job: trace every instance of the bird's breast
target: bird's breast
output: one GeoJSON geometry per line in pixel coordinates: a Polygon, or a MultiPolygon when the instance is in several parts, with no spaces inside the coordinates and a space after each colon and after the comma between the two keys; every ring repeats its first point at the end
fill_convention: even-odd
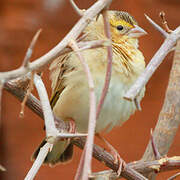
{"type": "MultiPolygon", "coordinates": [[[[96,128],[96,132],[99,132],[105,129],[109,130],[116,125],[120,125],[124,122],[129,119],[130,115],[133,114],[136,108],[133,102],[128,101],[123,98],[124,94],[130,87],[144,68],[144,59],[139,59],[135,62],[130,62],[134,70],[125,73],[124,68],[121,63],[121,56],[117,56],[113,53],[113,61],[112,74],[109,89],[99,117],[97,120],[96,128]]],[[[68,60],[69,66],[73,66],[74,70],[66,75],[64,78],[64,89],[60,95],[58,100],[56,104],[53,109],[55,114],[64,120],[72,119],[76,122],[77,132],[87,132],[88,125],[89,109],[89,91],[88,82],[82,66],[79,61],[79,60],[74,53],[68,60]]],[[[107,52],[105,48],[104,50],[100,49],[84,51],[83,54],[84,58],[89,66],[94,81],[95,87],[95,92],[97,105],[101,96],[105,78],[106,73],[107,61],[107,52]]],[[[139,96],[140,101],[144,94],[144,89],[139,96]]]]}

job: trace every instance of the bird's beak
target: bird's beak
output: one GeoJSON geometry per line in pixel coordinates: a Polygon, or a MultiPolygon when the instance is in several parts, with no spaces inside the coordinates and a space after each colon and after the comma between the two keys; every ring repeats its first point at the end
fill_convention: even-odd
{"type": "Polygon", "coordinates": [[[134,38],[138,38],[142,36],[147,34],[147,32],[143,29],[137,25],[134,25],[134,29],[133,27],[128,33],[128,36],[134,38]]]}

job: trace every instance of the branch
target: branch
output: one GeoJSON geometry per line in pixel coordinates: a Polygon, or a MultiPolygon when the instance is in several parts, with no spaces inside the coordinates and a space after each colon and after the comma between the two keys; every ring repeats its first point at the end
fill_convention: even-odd
{"type": "MultiPolygon", "coordinates": [[[[97,107],[97,115],[96,113],[97,119],[98,119],[100,112],[106,96],[107,94],[110,82],[112,69],[112,45],[110,44],[107,48],[107,67],[105,81],[103,89],[101,95],[98,106],[97,107]]],[[[110,27],[107,14],[107,10],[105,10],[102,12],[104,23],[104,28],[105,34],[108,40],[111,41],[111,38],[110,27]]]]}
{"type": "Polygon", "coordinates": [[[51,108],[49,101],[49,100],[46,89],[42,80],[40,76],[36,74],[34,76],[34,83],[38,92],[38,96],[39,95],[42,106],[44,116],[45,124],[46,133],[46,137],[56,136],[59,133],[55,126],[53,114],[51,108]]]}
{"type": "Polygon", "coordinates": [[[44,160],[46,157],[49,151],[52,147],[52,144],[48,143],[46,143],[41,149],[40,147],[40,151],[36,159],[33,164],[33,165],[26,176],[24,180],[33,180],[39,169],[44,161],[44,160]]]}
{"type": "Polygon", "coordinates": [[[87,77],[89,88],[89,117],[88,130],[88,134],[85,149],[84,148],[85,154],[80,158],[84,158],[84,163],[83,168],[82,179],[84,180],[88,179],[88,175],[91,174],[91,169],[92,153],[94,141],[94,136],[96,124],[96,100],[94,88],[94,81],[87,63],[82,55],[79,51],[79,49],[75,41],[72,40],[70,44],[70,45],[75,52],[76,52],[79,59],[82,65],[87,77]]]}
{"type": "Polygon", "coordinates": [[[32,72],[31,74],[31,78],[29,82],[29,84],[26,95],[23,100],[21,104],[21,110],[19,115],[21,118],[24,117],[24,110],[26,102],[28,97],[31,93],[33,89],[34,83],[34,73],[36,72],[32,72]]]}
{"type": "MultiPolygon", "coordinates": [[[[155,54],[149,63],[144,71],[135,82],[132,87],[128,90],[124,96],[124,98],[131,101],[135,99],[138,94],[139,94],[141,90],[146,84],[155,71],[159,66],[162,62],[163,60],[166,56],[172,49],[175,45],[177,41],[180,37],[180,27],[178,27],[168,35],[164,42],[159,49],[155,54]]],[[[156,26],[155,27],[156,29],[156,26]]]]}
{"type": "MultiPolygon", "coordinates": [[[[167,171],[180,169],[180,156],[175,156],[173,157],[169,157],[171,158],[165,157],[158,160],[150,161],[147,162],[139,161],[132,162],[127,164],[130,168],[132,168],[140,173],[145,174],[152,172],[154,172],[158,173],[167,171]]],[[[97,173],[93,173],[91,177],[92,177],[92,179],[99,176],[101,177],[105,176],[106,178],[107,176],[113,179],[113,178],[116,179],[118,178],[116,173],[114,171],[110,170],[105,170],[107,171],[102,171],[97,173]]],[[[126,176],[122,176],[128,179],[130,177],[126,176]]],[[[179,175],[179,172],[177,175],[171,176],[174,177],[175,177],[179,175]]]]}
{"type": "Polygon", "coordinates": [[[30,63],[29,64],[29,69],[21,67],[15,70],[10,71],[6,72],[0,72],[0,80],[8,81],[8,80],[17,78],[22,76],[28,73],[29,72],[41,69],[47,65],[60,55],[61,51],[69,44],[70,40],[75,39],[77,39],[84,29],[96,15],[100,13],[112,0],[98,0],[97,2],[93,4],[90,8],[85,11],[83,16],[75,25],[71,30],[64,38],[62,41],[46,54],[43,56],[35,60],[34,62],[30,63]]]}
{"type": "MultiPolygon", "coordinates": [[[[44,161],[45,158],[50,150],[51,151],[53,147],[53,145],[58,139],[59,138],[63,138],[76,137],[79,136],[79,134],[76,136],[76,134],[59,133],[60,131],[56,128],[54,118],[51,107],[49,101],[46,89],[42,80],[40,76],[36,74],[34,74],[34,83],[39,95],[43,111],[44,118],[45,122],[45,127],[47,143],[43,146],[38,154],[38,156],[29,172],[28,173],[25,179],[28,180],[29,180],[33,179],[36,174],[44,161]]],[[[27,95],[26,97],[28,98],[27,95]]],[[[82,135],[84,136],[83,133],[82,135]]]]}
{"type": "MultiPolygon", "coordinates": [[[[102,148],[96,145],[94,145],[93,150],[93,156],[98,160],[101,162],[104,162],[106,166],[116,171],[118,170],[118,165],[114,163],[114,160],[112,156],[102,148]]],[[[25,92],[22,88],[22,84],[24,83],[25,85],[25,82],[21,82],[17,80],[15,81],[16,80],[4,83],[4,88],[9,92],[15,96],[21,101],[22,101],[26,93],[25,92]]],[[[148,162],[138,161],[133,163],[127,164],[127,166],[125,167],[128,167],[128,165],[136,170],[141,173],[145,171],[146,173],[154,171],[153,166],[153,165],[157,165],[159,164],[159,160],[155,160],[157,161],[152,161],[148,162]]],[[[42,111],[40,102],[32,95],[30,95],[27,100],[26,105],[34,112],[43,119],[43,113],[42,111]]],[[[165,166],[163,167],[165,168],[160,170],[166,171],[174,169],[180,169],[180,160],[174,160],[168,165],[170,166],[165,166]]],[[[69,124],[59,119],[55,122],[58,123],[56,126],[60,131],[67,131],[69,128],[69,124]]],[[[74,144],[83,149],[83,148],[85,144],[85,138],[74,138],[72,142],[74,144]]],[[[129,173],[128,168],[125,168],[126,169],[122,169],[122,171],[121,175],[125,178],[133,179],[131,178],[132,174],[129,173]]]]}
{"type": "MultiPolygon", "coordinates": [[[[159,151],[162,156],[167,154],[170,147],[173,141],[175,135],[177,131],[180,124],[180,107],[179,109],[180,99],[177,97],[180,97],[180,85],[179,87],[180,81],[180,41],[178,41],[176,48],[172,67],[170,75],[169,82],[166,92],[165,99],[162,109],[160,113],[159,118],[154,131],[153,135],[155,143],[159,151]]],[[[142,159],[145,161],[152,160],[153,158],[153,153],[151,145],[149,143],[144,154],[142,159]]]]}
{"type": "MultiPolygon", "coordinates": [[[[141,173],[145,171],[146,173],[154,171],[151,167],[150,165],[158,165],[159,161],[160,160],[155,160],[157,161],[148,162],[138,161],[134,163],[127,164],[126,168],[122,169],[121,177],[128,178],[131,180],[133,174],[128,171],[128,166],[135,169],[136,170],[141,173]]],[[[116,172],[118,169],[118,165],[114,163],[114,160],[112,156],[102,148],[96,145],[94,145],[93,150],[93,155],[95,158],[101,162],[104,162],[106,166],[112,169],[116,172]]],[[[26,93],[23,89],[23,84],[27,84],[25,81],[15,80],[11,81],[4,84],[4,88],[9,92],[15,96],[21,101],[22,101],[26,93]]],[[[43,113],[42,111],[40,102],[32,95],[30,95],[27,100],[26,105],[34,112],[43,119],[43,113]]],[[[69,128],[69,124],[59,119],[55,120],[56,124],[56,126],[59,130],[60,131],[67,131],[69,128]]],[[[167,171],[173,169],[180,169],[180,161],[172,161],[168,167],[164,166],[164,171],[167,171]]],[[[83,149],[83,148],[85,144],[85,138],[80,137],[82,138],[74,138],[72,142],[74,144],[83,149]]]]}

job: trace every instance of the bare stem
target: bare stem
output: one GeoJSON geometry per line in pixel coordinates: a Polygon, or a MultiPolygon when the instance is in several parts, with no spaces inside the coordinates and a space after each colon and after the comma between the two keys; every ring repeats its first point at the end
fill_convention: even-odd
{"type": "Polygon", "coordinates": [[[42,30],[40,29],[39,29],[34,36],[27,51],[24,59],[22,65],[24,68],[28,68],[30,58],[31,58],[33,51],[35,45],[40,34],[42,30]]]}
{"type": "Polygon", "coordinates": [[[15,70],[4,72],[0,72],[0,80],[4,79],[5,83],[8,80],[17,78],[22,76],[28,73],[29,72],[41,69],[47,65],[60,55],[61,51],[69,44],[70,40],[78,38],[78,37],[82,32],[84,29],[96,15],[100,13],[112,0],[98,0],[97,2],[93,4],[90,8],[85,11],[83,16],[81,18],[70,31],[64,38],[62,41],[46,54],[39,58],[34,61],[35,62],[29,63],[28,71],[27,68],[21,67],[15,70]]]}
{"type": "Polygon", "coordinates": [[[45,158],[46,158],[47,155],[49,151],[52,147],[52,144],[48,143],[46,143],[40,150],[40,151],[36,159],[33,164],[33,165],[26,176],[24,180],[33,180],[39,169],[43,163],[45,158]]]}
{"type": "Polygon", "coordinates": [[[88,131],[88,135],[87,137],[85,153],[83,170],[82,177],[83,180],[88,180],[88,175],[91,174],[91,169],[92,153],[94,141],[94,136],[96,124],[96,99],[94,89],[94,81],[87,63],[82,55],[79,51],[79,49],[75,41],[72,40],[70,44],[70,45],[75,52],[76,52],[79,59],[81,63],[82,64],[87,77],[89,88],[89,116],[88,131]]]}
{"type": "Polygon", "coordinates": [[[51,108],[48,97],[46,89],[42,80],[40,76],[36,74],[34,76],[34,83],[38,92],[38,96],[39,95],[42,106],[45,122],[46,132],[46,137],[55,136],[59,133],[58,132],[55,126],[53,114],[51,108]]]}
{"type": "Polygon", "coordinates": [[[28,97],[31,93],[32,89],[33,91],[34,79],[34,72],[31,73],[31,78],[29,84],[29,86],[27,90],[26,96],[24,98],[23,103],[22,101],[21,106],[20,117],[24,117],[24,110],[26,102],[28,97]]]}
{"type": "MultiPolygon", "coordinates": [[[[97,107],[97,119],[98,119],[100,112],[106,96],[107,94],[110,82],[112,69],[112,45],[109,45],[107,48],[107,67],[105,81],[101,96],[99,102],[98,106],[97,107]]],[[[107,10],[105,10],[102,12],[104,23],[104,29],[106,37],[111,41],[111,38],[110,27],[108,19],[107,10]]]]}

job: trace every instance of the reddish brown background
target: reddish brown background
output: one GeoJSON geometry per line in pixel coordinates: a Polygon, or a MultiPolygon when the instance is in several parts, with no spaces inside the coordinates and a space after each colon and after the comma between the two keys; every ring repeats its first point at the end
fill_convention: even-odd
{"type": "MultiPolygon", "coordinates": [[[[1,0],[0,3],[0,71],[4,71],[11,70],[20,66],[26,50],[32,37],[38,28],[42,28],[43,30],[35,49],[32,60],[39,57],[56,45],[66,34],[78,19],[78,17],[67,0],[63,5],[50,8],[50,4],[52,5],[53,0],[41,0],[37,1],[29,0],[1,0]]],[[[7,168],[7,172],[1,172],[1,179],[23,179],[30,168],[32,164],[30,157],[33,151],[44,135],[42,128],[44,123],[39,117],[26,108],[24,120],[19,118],[20,104],[13,96],[4,91],[3,94],[2,111],[1,138],[0,149],[1,153],[0,158],[0,164],[2,164],[7,168]]],[[[106,137],[114,146],[119,152],[123,159],[128,162],[140,159],[144,151],[149,139],[150,129],[154,127],[163,102],[165,91],[167,84],[173,56],[171,52],[147,85],[146,95],[142,103],[142,111],[137,113],[122,127],[117,127],[110,133],[106,137]]],[[[149,34],[149,35],[141,39],[140,46],[146,58],[147,63],[159,47],[163,40],[160,34],[148,23],[143,14],[145,13],[152,17],[156,22],[161,23],[158,14],[162,9],[166,12],[169,25],[172,29],[178,26],[180,21],[180,2],[177,0],[130,0],[124,1],[116,0],[111,4],[111,9],[124,10],[128,11],[137,19],[139,23],[149,34]]],[[[80,155],[82,151],[76,148],[75,157],[71,163],[66,165],[60,165],[52,169],[46,166],[42,166],[35,179],[73,179],[79,160],[80,155]]],[[[180,132],[178,132],[168,156],[180,155],[180,145],[179,141],[180,136],[180,132]]],[[[76,3],[82,8],[87,8],[95,1],[87,0],[80,0],[76,3]]],[[[93,164],[93,170],[103,170],[105,167],[94,159],[93,164]]],[[[158,176],[158,179],[165,179],[175,172],[165,173],[158,176]]],[[[45,79],[48,89],[50,84],[47,76],[48,70],[45,74],[45,79]]]]}

